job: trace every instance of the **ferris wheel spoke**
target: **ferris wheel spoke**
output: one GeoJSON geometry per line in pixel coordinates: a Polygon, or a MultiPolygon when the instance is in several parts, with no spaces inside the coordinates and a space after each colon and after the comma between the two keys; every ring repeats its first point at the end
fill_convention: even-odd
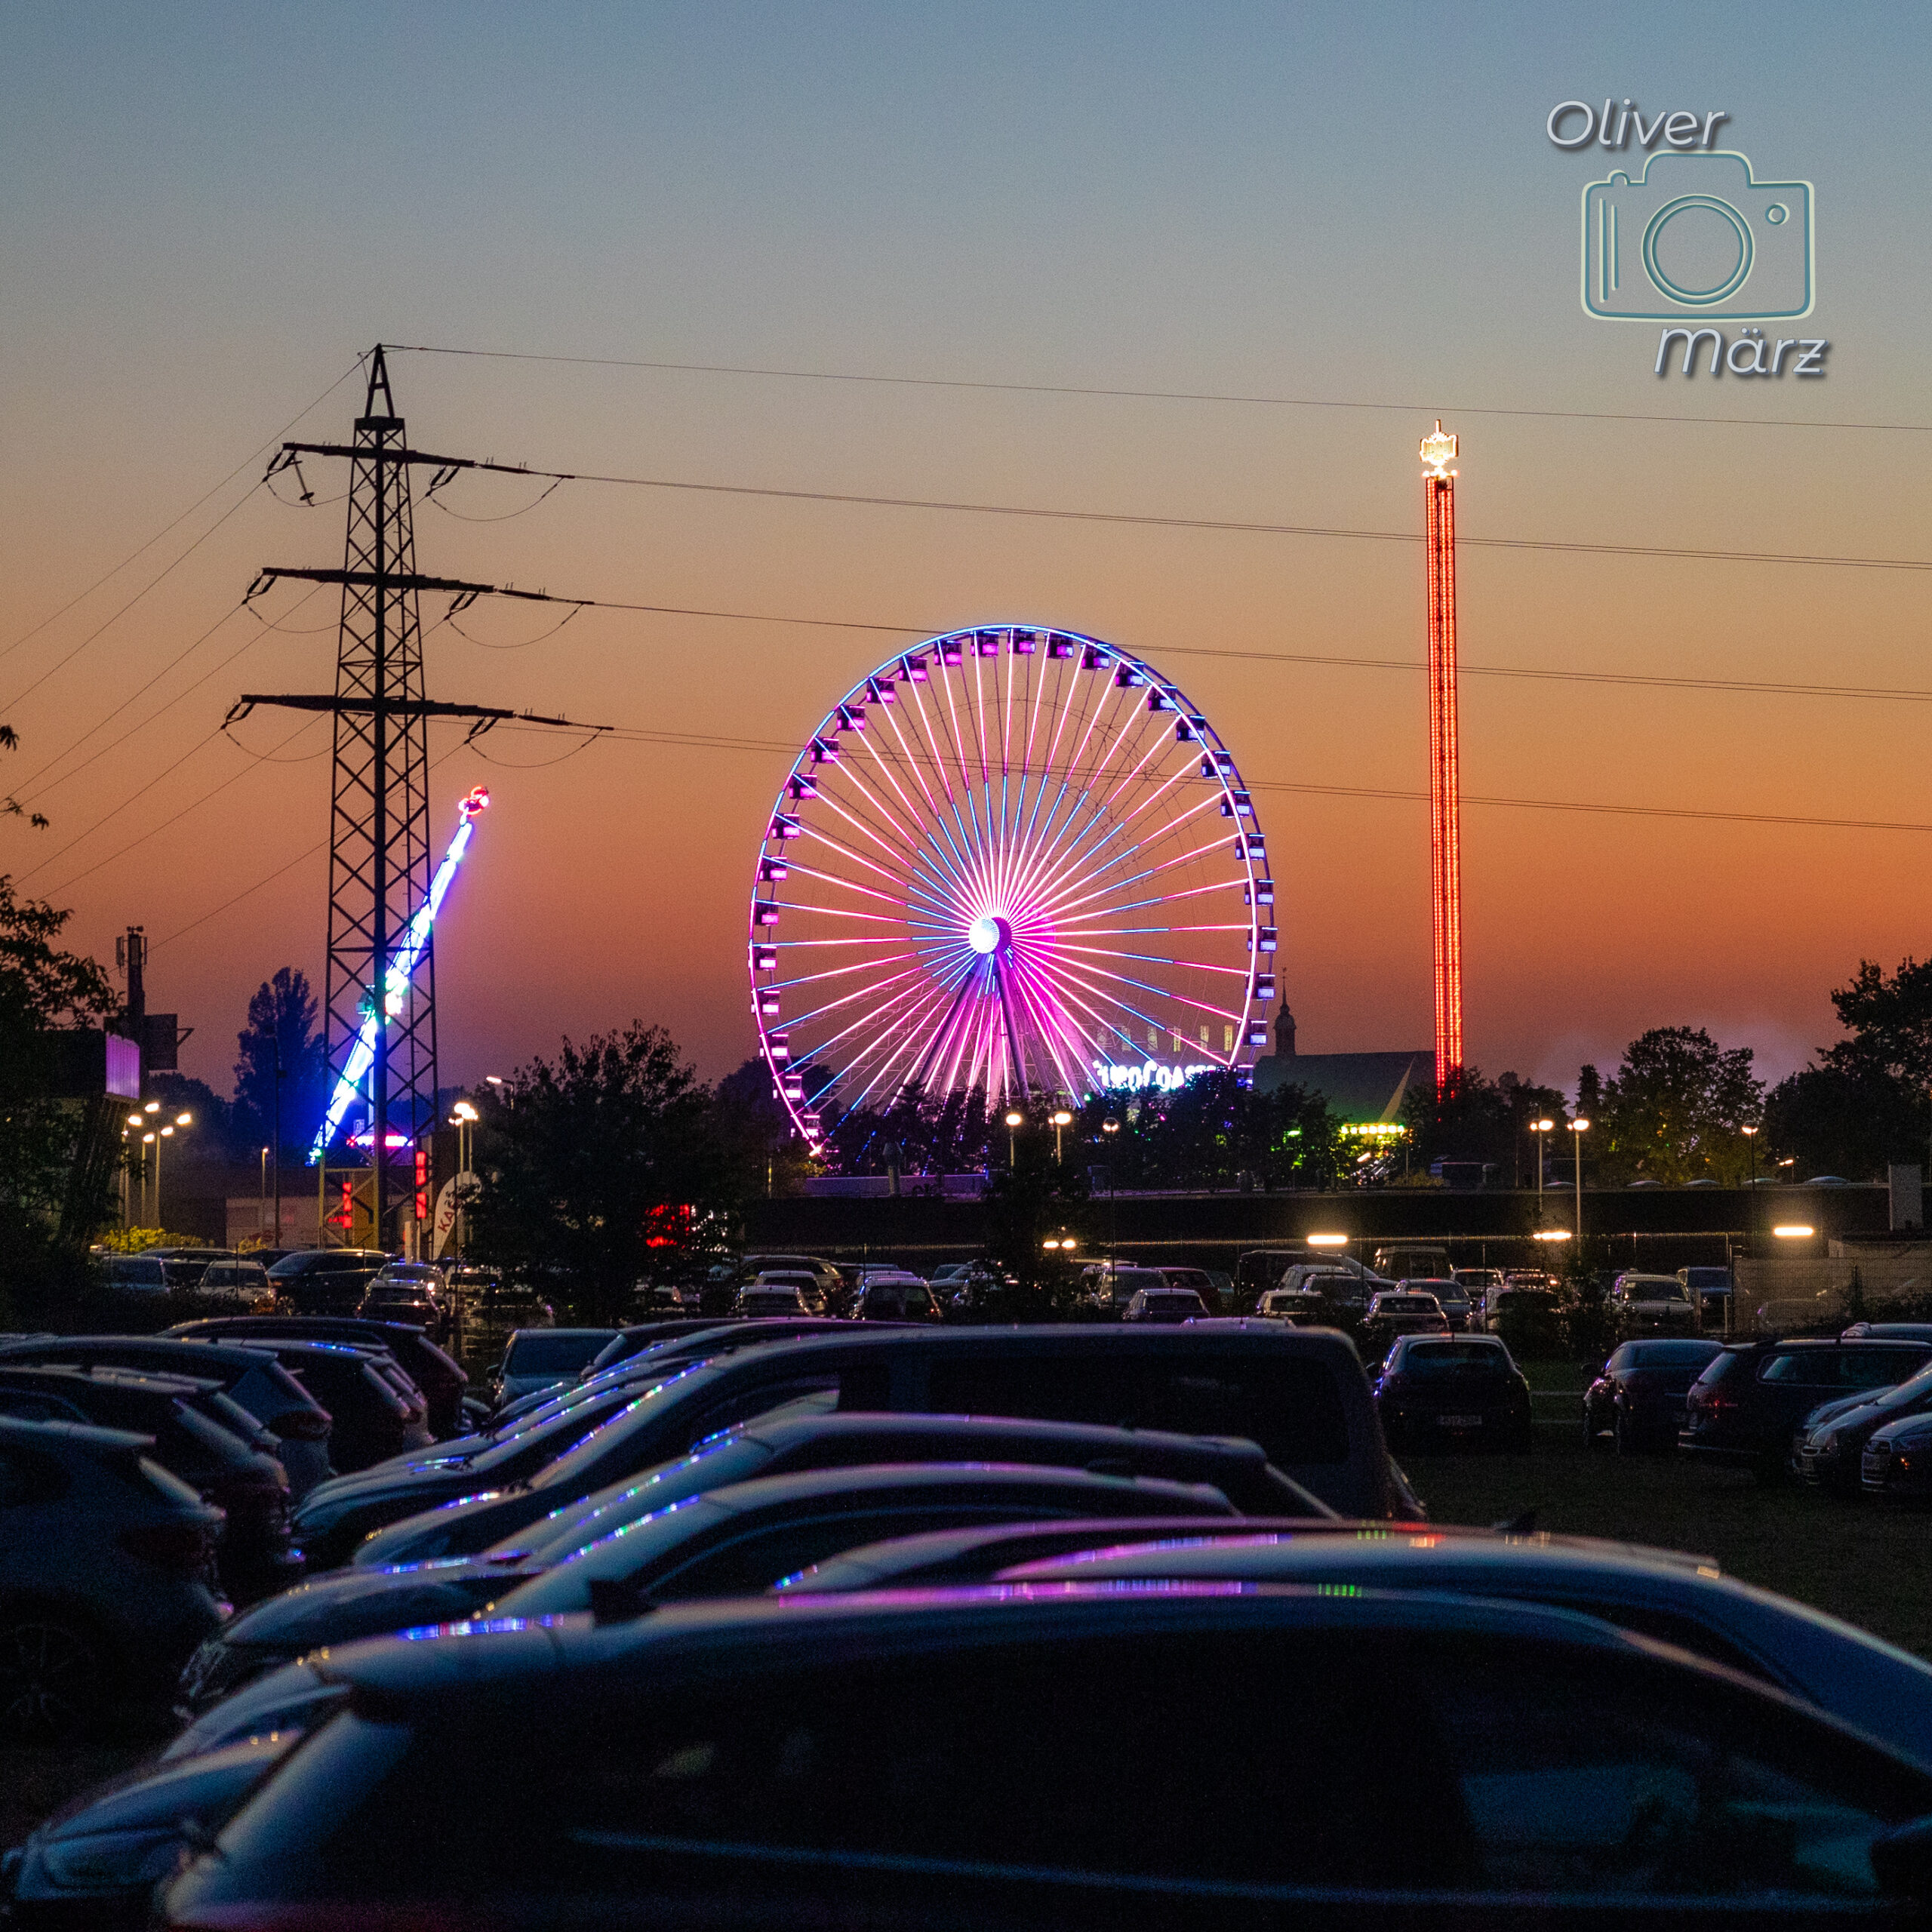
{"type": "Polygon", "coordinates": [[[924,749],[924,763],[928,764],[946,795],[947,803],[946,812],[935,811],[934,823],[943,829],[948,819],[958,832],[963,844],[971,844],[960,813],[957,797],[940,747],[941,740],[929,713],[920,686],[909,679],[906,687],[919,717],[921,740],[924,749]]]}
{"type": "Polygon", "coordinates": [[[922,698],[918,700],[922,721],[928,729],[932,748],[934,768],[946,788],[953,823],[960,833],[962,849],[971,854],[967,866],[970,875],[984,864],[984,844],[979,835],[976,811],[973,804],[970,778],[959,745],[950,683],[942,660],[937,669],[949,716],[953,718],[952,745],[961,786],[966,795],[965,810],[962,815],[959,795],[947,770],[941,734],[933,729],[922,698]]]}
{"type": "MultiPolygon", "coordinates": [[[[1080,841],[1057,858],[1053,870],[1040,881],[1038,891],[1041,903],[1050,906],[1059,904],[1063,897],[1103,878],[1123,864],[1130,864],[1144,848],[1140,843],[1130,843],[1115,851],[1115,844],[1132,829],[1128,823],[1116,822],[1089,846],[1084,832],[1080,841]]],[[[1179,834],[1190,820],[1200,815],[1213,800],[1209,798],[1174,814],[1161,829],[1164,838],[1179,834]]],[[[1198,848],[1202,855],[1212,850],[1216,840],[1198,848]]]]}
{"type": "Polygon", "coordinates": [[[942,661],[941,678],[955,762],[973,831],[973,842],[981,854],[984,853],[986,841],[978,819],[977,793],[958,716],[958,706],[952,681],[942,661]]]}
{"type": "MultiPolygon", "coordinates": [[[[841,1011],[856,999],[874,998],[881,985],[892,986],[903,981],[912,983],[915,990],[921,975],[921,968],[916,963],[906,972],[884,982],[874,982],[857,989],[838,998],[829,1001],[810,1012],[797,1016],[789,1023],[793,1029],[808,1026],[828,1014],[841,1011]]],[[[826,1043],[821,1042],[815,1051],[825,1051],[826,1043]]]]}
{"type": "MultiPolygon", "coordinates": [[[[1060,1002],[1054,995],[1050,981],[1044,982],[1028,964],[1015,961],[1015,993],[1029,1011],[1035,1031],[1045,1044],[1061,1080],[1063,1090],[1071,1097],[1078,1093],[1075,1077],[1063,1049],[1068,1044],[1064,1032],[1066,1017],[1060,1002]]],[[[1076,1064],[1080,1056],[1076,1051],[1073,1058],[1076,1064]]]]}
{"type": "MultiPolygon", "coordinates": [[[[1077,878],[1055,879],[1051,893],[1038,901],[1046,912],[1061,916],[1091,899],[1116,891],[1131,890],[1140,881],[1209,857],[1226,844],[1226,838],[1218,836],[1102,888],[1098,883],[1124,862],[1129,863],[1145,848],[1138,845],[1094,865],[1077,878]],[[1096,888],[1084,898],[1074,897],[1084,885],[1096,888]]],[[[1228,877],[1224,882],[1229,888],[1244,883],[1243,875],[1228,877]]],[[[1176,830],[1186,821],[1178,817],[1171,823],[1176,830]]]]}
{"type": "Polygon", "coordinates": [[[814,1049],[815,1054],[829,1054],[852,1036],[870,1028],[866,1044],[854,1049],[850,1063],[857,1068],[869,1064],[878,1051],[877,1042],[894,1027],[889,1009],[903,1004],[909,1012],[920,1008],[928,996],[931,987],[921,974],[900,976],[905,983],[882,1007],[857,1015],[838,1032],[832,1035],[814,1049]]]}
{"type": "MultiPolygon", "coordinates": [[[[841,878],[836,874],[794,861],[789,869],[793,877],[813,879],[835,891],[854,893],[896,906],[903,903],[901,897],[841,878]]],[[[815,906],[795,899],[782,902],[786,910],[808,912],[816,909],[815,906]]],[[[907,881],[904,890],[911,890],[911,881],[907,881]]]]}

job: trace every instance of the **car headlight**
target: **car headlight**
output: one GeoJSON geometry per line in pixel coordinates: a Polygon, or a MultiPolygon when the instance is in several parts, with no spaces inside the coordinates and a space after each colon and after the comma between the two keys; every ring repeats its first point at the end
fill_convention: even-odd
{"type": "Polygon", "coordinates": [[[1836,1431],[1828,1431],[1825,1435],[1814,1438],[1812,1446],[1814,1453],[1820,1457],[1835,1457],[1841,1452],[1840,1440],[1836,1431]]]}

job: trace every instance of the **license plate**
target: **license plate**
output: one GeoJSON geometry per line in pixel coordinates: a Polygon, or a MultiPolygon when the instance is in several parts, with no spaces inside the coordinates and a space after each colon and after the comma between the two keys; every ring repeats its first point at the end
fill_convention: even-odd
{"type": "Polygon", "coordinates": [[[1483,1418],[1479,1415],[1439,1415],[1435,1418],[1438,1426],[1447,1429],[1468,1429],[1481,1426],[1483,1418]]]}

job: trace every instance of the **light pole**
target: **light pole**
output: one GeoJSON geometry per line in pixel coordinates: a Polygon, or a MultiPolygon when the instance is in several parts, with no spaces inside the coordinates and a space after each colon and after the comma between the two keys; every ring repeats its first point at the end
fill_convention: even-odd
{"type": "Polygon", "coordinates": [[[1017,1168],[1017,1131],[1024,1122],[1025,1116],[1017,1110],[1010,1110],[1004,1115],[1004,1123],[1009,1129],[1009,1168],[1017,1168]]]}
{"type": "Polygon", "coordinates": [[[1750,1161],[1749,1186],[1755,1193],[1755,1137],[1760,1130],[1755,1125],[1744,1125],[1740,1131],[1746,1138],[1750,1161]]]}
{"type": "MultiPolygon", "coordinates": [[[[142,1226],[148,1226],[148,1185],[146,1157],[144,1151],[142,1158],[141,1206],[142,1226]]],[[[155,1164],[157,1171],[155,1192],[158,1204],[158,1146],[155,1132],[149,1131],[143,1134],[142,1144],[144,1149],[150,1144],[156,1146],[155,1164]]]]}
{"type": "MultiPolygon", "coordinates": [[[[1537,1189],[1538,1204],[1538,1226],[1541,1225],[1543,1213],[1546,1143],[1540,1138],[1534,1143],[1537,1151],[1537,1189]]],[[[1554,1121],[1545,1117],[1531,1123],[1531,1131],[1539,1137],[1554,1130],[1554,1121]]]]}
{"type": "Polygon", "coordinates": [[[1063,1163],[1063,1138],[1064,1128],[1072,1122],[1074,1117],[1071,1112],[1063,1109],[1056,1111],[1050,1118],[1056,1131],[1056,1164],[1063,1163]]]}
{"type": "Polygon", "coordinates": [[[268,1167],[270,1150],[266,1145],[260,1151],[261,1177],[260,1198],[258,1210],[258,1244],[265,1247],[269,1244],[266,1236],[268,1167]]]}
{"type": "Polygon", "coordinates": [[[469,1172],[473,1141],[473,1125],[479,1117],[477,1109],[466,1099],[457,1101],[451,1119],[458,1129],[458,1172],[455,1197],[458,1258],[466,1260],[466,1218],[461,1177],[469,1172]]]}
{"type": "Polygon", "coordinates": [[[1582,1135],[1590,1129],[1591,1123],[1587,1118],[1579,1117],[1569,1122],[1570,1131],[1573,1133],[1575,1161],[1576,1223],[1574,1234],[1577,1245],[1573,1251],[1577,1257],[1577,1266],[1581,1269],[1583,1234],[1581,1161],[1582,1135]]]}
{"type": "MultiPolygon", "coordinates": [[[[124,1153],[122,1177],[122,1220],[124,1229],[135,1224],[131,1217],[130,1180],[133,1160],[140,1143],[137,1143],[124,1153]]],[[[129,1140],[129,1130],[139,1130],[146,1125],[146,1117],[142,1112],[136,1112],[128,1114],[122,1137],[124,1143],[129,1140]]],[[[142,1163],[142,1186],[145,1187],[145,1157],[143,1154],[140,1157],[142,1163]]]]}
{"type": "MultiPolygon", "coordinates": [[[[1109,1149],[1107,1167],[1108,1189],[1109,1201],[1109,1238],[1108,1253],[1108,1263],[1110,1270],[1115,1264],[1117,1242],[1117,1183],[1113,1158],[1109,1149]]],[[[1110,1118],[1102,1121],[1100,1130],[1103,1136],[1116,1137],[1120,1131],[1120,1122],[1110,1118]]]]}

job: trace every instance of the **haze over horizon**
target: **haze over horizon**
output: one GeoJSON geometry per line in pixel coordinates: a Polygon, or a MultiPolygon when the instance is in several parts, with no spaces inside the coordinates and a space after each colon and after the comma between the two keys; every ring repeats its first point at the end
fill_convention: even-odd
{"type": "MultiPolygon", "coordinates": [[[[395,398],[417,447],[590,475],[1416,536],[1417,541],[1019,518],[674,489],[465,478],[416,510],[420,568],[611,601],[937,630],[1001,620],[1078,629],[1152,660],[1199,703],[1254,783],[1280,897],[1281,971],[1306,1052],[1422,1046],[1431,1037],[1428,813],[1427,785],[1418,440],[1438,418],[1460,436],[1461,649],[1466,666],[1826,688],[1819,696],[1468,674],[1461,685],[1466,1032],[1472,1063],[1566,1086],[1651,1026],[1702,1025],[1776,1078],[1837,1034],[1828,995],[1859,963],[1924,953],[1926,829],[1857,829],[1486,805],[1499,798],[1932,827],[1918,740],[1925,703],[1831,694],[1843,688],[1922,692],[1924,455],[1932,418],[1910,331],[1931,294],[1906,137],[1930,78],[1926,17],[1897,6],[1694,15],[1655,4],[1554,21],[1540,8],[989,6],[914,15],[887,5],[342,8],[304,14],[106,5],[11,17],[0,69],[6,240],[0,718],[20,734],[0,782],[52,827],[0,820],[0,872],[75,912],[70,942],[103,959],[128,924],[150,935],[149,1001],[195,1027],[182,1066],[225,1093],[248,995],[282,964],[322,977],[329,762],[321,721],[264,710],[221,732],[240,692],[328,689],[336,632],[330,594],[288,584],[237,610],[259,568],[340,562],[342,466],[308,462],[312,507],[251,457],[285,433],[339,439],[361,404],[357,358],[376,341],[512,354],[393,353],[395,398]],[[1798,332],[1832,343],[1823,380],[1654,377],[1656,325],[1594,321],[1578,303],[1579,195],[1623,159],[1554,148],[1544,122],[1558,101],[1604,98],[1730,115],[1722,137],[1766,180],[1815,184],[1818,300],[1798,332]],[[1894,569],[1488,546],[1500,540],[1909,561],[1894,569]],[[1041,386],[1030,390],[726,372],[733,369],[1041,386]],[[1412,669],[1269,660],[1268,654],[1398,660],[1412,669]]],[[[662,734],[594,746],[526,731],[432,736],[434,844],[474,784],[495,798],[438,934],[442,1080],[466,1084],[635,1017],[666,1025],[709,1078],[753,1053],[743,952],[758,838],[793,754],[846,688],[906,641],[881,632],[690,616],[479,604],[451,622],[425,598],[429,694],[662,734]]]]}

